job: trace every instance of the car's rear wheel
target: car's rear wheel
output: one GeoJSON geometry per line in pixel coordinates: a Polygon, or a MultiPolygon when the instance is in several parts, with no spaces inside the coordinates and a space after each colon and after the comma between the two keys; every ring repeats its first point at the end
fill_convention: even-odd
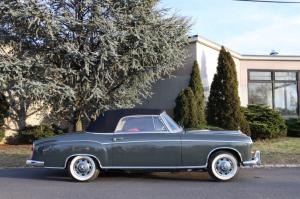
{"type": "Polygon", "coordinates": [[[76,156],[69,162],[68,167],[68,171],[71,177],[78,181],[84,182],[91,181],[98,177],[100,171],[96,162],[94,159],[88,156],[76,156]]]}
{"type": "Polygon", "coordinates": [[[208,162],[208,173],[209,173],[211,177],[218,181],[225,181],[230,180],[237,176],[237,175],[239,171],[239,164],[237,158],[231,153],[224,151],[219,151],[211,155],[208,162]]]}

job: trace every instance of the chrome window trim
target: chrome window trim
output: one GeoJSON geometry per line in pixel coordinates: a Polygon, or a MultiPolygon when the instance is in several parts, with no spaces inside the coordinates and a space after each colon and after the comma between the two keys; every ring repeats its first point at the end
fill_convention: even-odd
{"type": "MultiPolygon", "coordinates": [[[[148,117],[152,117],[153,125],[154,128],[154,124],[153,117],[157,117],[161,119],[162,123],[167,127],[167,130],[165,131],[150,131],[134,132],[135,135],[136,134],[155,133],[160,133],[158,134],[167,133],[172,133],[171,129],[169,127],[165,122],[161,116],[161,114],[159,115],[135,115],[125,116],[121,118],[120,119],[118,122],[114,131],[112,134],[133,134],[133,133],[123,132],[125,131],[118,132],[116,131],[120,123],[123,119],[129,118],[133,118],[148,117]]],[[[109,134],[107,133],[102,133],[105,134],[109,134]]]]}
{"type": "MultiPolygon", "coordinates": [[[[168,123],[166,118],[163,116],[168,114],[164,111],[164,112],[160,114],[160,116],[163,120],[164,122],[167,126],[170,132],[174,133],[178,133],[184,130],[182,129],[184,128],[181,128],[174,120],[174,122],[177,126],[178,127],[177,130],[172,130],[172,129],[168,123]]],[[[170,117],[169,114],[168,116],[170,117]]]]}
{"type": "Polygon", "coordinates": [[[160,115],[155,115],[157,116],[152,116],[154,128],[155,130],[155,126],[154,117],[158,118],[158,120],[162,123],[166,130],[163,131],[163,130],[157,132],[166,132],[164,133],[169,132],[170,132],[170,128],[169,130],[168,128],[165,124],[160,115]]]}

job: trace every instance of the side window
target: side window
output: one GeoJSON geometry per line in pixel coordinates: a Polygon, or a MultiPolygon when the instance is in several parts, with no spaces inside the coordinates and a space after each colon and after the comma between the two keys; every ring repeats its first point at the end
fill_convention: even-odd
{"type": "Polygon", "coordinates": [[[116,132],[130,132],[134,133],[135,132],[148,132],[155,131],[154,128],[154,124],[152,116],[148,116],[146,117],[126,117],[121,120],[118,124],[117,129],[116,127],[116,132]]]}
{"type": "Polygon", "coordinates": [[[158,116],[154,116],[153,119],[154,127],[155,131],[167,131],[167,128],[166,127],[158,116]]]}

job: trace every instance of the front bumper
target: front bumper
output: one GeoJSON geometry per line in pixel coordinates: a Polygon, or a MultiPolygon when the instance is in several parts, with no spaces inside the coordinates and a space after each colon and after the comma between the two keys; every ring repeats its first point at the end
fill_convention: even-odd
{"type": "Polygon", "coordinates": [[[258,151],[255,151],[254,158],[253,156],[252,160],[247,161],[243,161],[242,164],[244,166],[252,166],[261,164],[261,155],[260,151],[256,150],[258,151]]]}
{"type": "Polygon", "coordinates": [[[32,160],[27,160],[26,162],[26,166],[31,167],[44,167],[44,162],[40,161],[32,160]]]}

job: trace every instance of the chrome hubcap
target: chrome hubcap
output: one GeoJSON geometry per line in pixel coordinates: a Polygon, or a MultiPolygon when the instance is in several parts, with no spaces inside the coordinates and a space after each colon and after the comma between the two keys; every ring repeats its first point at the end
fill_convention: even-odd
{"type": "Polygon", "coordinates": [[[221,175],[225,176],[229,174],[233,171],[233,162],[228,158],[224,157],[217,160],[215,167],[216,167],[216,171],[221,175]]]}
{"type": "Polygon", "coordinates": [[[77,174],[81,176],[85,176],[89,174],[92,171],[93,167],[90,161],[86,159],[80,159],[76,161],[74,165],[74,169],[76,173],[77,174]]]}

